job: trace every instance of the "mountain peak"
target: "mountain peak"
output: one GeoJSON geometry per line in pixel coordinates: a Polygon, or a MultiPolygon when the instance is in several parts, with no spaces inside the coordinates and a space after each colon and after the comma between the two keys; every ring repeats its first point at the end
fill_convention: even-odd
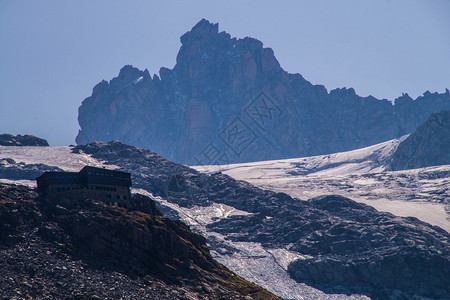
{"type": "Polygon", "coordinates": [[[411,98],[408,93],[402,93],[402,96],[399,97],[394,100],[395,105],[400,105],[410,103],[414,101],[415,100],[411,98]]]}
{"type": "Polygon", "coordinates": [[[379,101],[372,97],[359,97],[353,88],[336,89],[328,94],[324,86],[314,85],[298,75],[292,75],[282,69],[271,48],[265,48],[261,41],[248,37],[238,39],[219,29],[219,24],[203,19],[180,38],[182,43],[173,69],[161,68],[158,76],[151,80],[149,76],[130,66],[124,67],[108,87],[103,82],[80,108],[79,120],[81,129],[76,141],[80,144],[97,140],[108,141],[115,139],[160,153],[175,161],[190,164],[225,163],[275,159],[314,155],[337,152],[359,148],[382,142],[414,131],[431,113],[450,108],[450,94],[437,95],[426,93],[420,101],[414,102],[413,106],[393,106],[387,101],[379,101]],[[236,138],[226,136],[227,129],[240,119],[247,135],[240,137],[248,143],[236,143],[236,138]],[[208,145],[216,150],[212,159],[208,153],[208,145]],[[262,130],[264,135],[257,134],[262,130]]]}
{"type": "Polygon", "coordinates": [[[125,65],[119,72],[119,77],[123,78],[124,77],[131,77],[139,75],[143,72],[142,71],[135,67],[131,65],[125,65]]]}
{"type": "Polygon", "coordinates": [[[218,23],[212,23],[205,19],[202,19],[188,32],[181,36],[180,40],[182,44],[186,44],[184,43],[190,38],[202,36],[206,36],[217,35],[218,33],[218,23]]]}

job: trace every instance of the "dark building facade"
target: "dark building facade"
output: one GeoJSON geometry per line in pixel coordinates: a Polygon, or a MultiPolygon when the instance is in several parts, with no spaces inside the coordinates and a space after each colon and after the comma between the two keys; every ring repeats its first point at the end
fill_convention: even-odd
{"type": "Polygon", "coordinates": [[[128,207],[131,199],[131,194],[130,190],[131,184],[131,174],[126,172],[111,170],[88,166],[86,166],[79,172],[45,172],[36,179],[38,188],[38,193],[43,196],[76,196],[91,197],[111,205],[117,205],[123,207],[128,207]]]}

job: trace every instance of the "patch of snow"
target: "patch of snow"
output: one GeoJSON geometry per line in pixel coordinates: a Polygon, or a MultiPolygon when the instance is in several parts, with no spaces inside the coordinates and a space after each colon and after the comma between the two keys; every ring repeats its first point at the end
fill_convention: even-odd
{"type": "Polygon", "coordinates": [[[354,184],[363,185],[373,185],[377,183],[378,182],[374,179],[370,178],[360,178],[362,179],[358,179],[353,182],[354,184]]]}
{"type": "Polygon", "coordinates": [[[63,146],[59,147],[30,146],[24,147],[4,146],[0,146],[0,158],[13,158],[17,163],[22,162],[26,164],[35,164],[40,163],[52,166],[56,166],[66,171],[77,172],[87,165],[97,167],[104,167],[108,169],[114,169],[119,168],[116,166],[105,164],[91,157],[90,155],[82,153],[83,154],[72,153],[72,147],[63,146]]]}
{"type": "Polygon", "coordinates": [[[236,208],[223,204],[214,203],[210,206],[206,207],[198,206],[188,209],[183,209],[192,217],[194,217],[199,224],[204,225],[210,224],[220,219],[226,218],[230,216],[241,215],[249,215],[253,213],[251,213],[236,209],[236,208]]]}
{"type": "Polygon", "coordinates": [[[143,77],[142,76],[133,81],[134,84],[136,84],[143,80],[143,77]]]}
{"type": "Polygon", "coordinates": [[[22,185],[27,186],[31,188],[36,188],[37,186],[36,181],[28,180],[13,180],[0,178],[0,182],[3,183],[11,184],[22,185]]]}
{"type": "Polygon", "coordinates": [[[178,204],[171,203],[164,199],[158,196],[155,196],[147,191],[142,189],[134,189],[133,187],[132,192],[135,193],[139,193],[148,196],[158,202],[162,205],[166,206],[175,210],[179,213],[181,218],[186,224],[196,226],[205,226],[212,223],[216,222],[217,220],[227,218],[231,216],[242,215],[250,215],[253,213],[246,212],[224,204],[217,203],[213,203],[212,205],[204,207],[205,206],[195,206],[191,208],[180,207],[178,204]]]}
{"type": "Polygon", "coordinates": [[[449,216],[446,211],[444,205],[438,203],[403,201],[394,201],[381,198],[379,199],[367,200],[359,198],[354,200],[364,203],[373,207],[380,211],[389,212],[395,215],[403,217],[415,217],[430,224],[438,226],[450,233],[450,227],[449,216]]]}
{"type": "Polygon", "coordinates": [[[371,172],[380,172],[386,169],[381,163],[391,155],[402,141],[407,137],[407,135],[397,139],[388,141],[360,149],[338,153],[307,157],[264,161],[223,165],[209,165],[191,166],[195,169],[201,172],[222,172],[226,171],[228,175],[233,176],[232,174],[247,174],[256,176],[263,170],[266,175],[270,175],[272,178],[277,177],[284,177],[288,175],[296,176],[296,172],[300,175],[315,174],[323,176],[337,175],[360,174],[371,172]]]}
{"type": "MultiPolygon", "coordinates": [[[[225,265],[237,274],[261,286],[285,299],[322,299],[326,300],[349,299],[370,299],[369,297],[361,295],[327,294],[303,283],[299,283],[292,279],[286,271],[286,268],[280,264],[275,257],[274,253],[279,256],[289,260],[290,258],[285,249],[264,249],[259,243],[240,242],[236,242],[232,244],[236,249],[235,253],[231,254],[221,254],[215,250],[211,251],[212,255],[216,260],[225,265]]],[[[304,257],[298,254],[290,254],[294,256],[304,257]]]]}
{"type": "Polygon", "coordinates": [[[268,252],[271,253],[276,262],[284,269],[287,270],[290,263],[296,260],[309,258],[310,256],[306,255],[302,255],[296,252],[290,250],[284,249],[267,249],[268,252]]]}

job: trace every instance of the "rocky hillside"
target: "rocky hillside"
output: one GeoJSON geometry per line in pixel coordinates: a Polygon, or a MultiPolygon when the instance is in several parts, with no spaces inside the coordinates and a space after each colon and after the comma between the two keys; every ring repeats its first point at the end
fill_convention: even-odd
{"type": "Polygon", "coordinates": [[[328,91],[322,85],[313,85],[298,74],[290,74],[283,70],[274,55],[272,49],[263,47],[263,43],[253,38],[235,39],[225,32],[219,32],[218,25],[202,20],[181,37],[181,45],[174,69],[161,68],[158,75],[151,76],[147,70],[141,71],[131,66],[122,67],[118,76],[110,81],[103,81],[94,87],[92,95],[84,100],[79,110],[78,118],[81,129],[76,139],[78,144],[100,141],[120,140],[124,143],[150,149],[173,161],[194,165],[267,160],[332,153],[360,148],[395,138],[414,131],[432,113],[450,108],[450,93],[439,94],[427,92],[414,100],[406,94],[395,100],[395,106],[386,100],[358,96],[352,88],[345,88],[328,91]]]}
{"type": "Polygon", "coordinates": [[[31,189],[21,186],[0,184],[0,297],[21,299],[36,298],[66,298],[89,299],[109,298],[138,299],[248,299],[247,297],[261,299],[279,299],[267,291],[235,275],[211,258],[203,237],[190,231],[183,223],[161,217],[159,212],[153,215],[108,206],[90,199],[75,201],[68,199],[61,199],[57,202],[38,197],[31,189]]]}
{"type": "Polygon", "coordinates": [[[211,234],[208,240],[212,251],[232,255],[236,250],[217,239],[217,232],[233,242],[251,242],[260,244],[267,249],[286,249],[305,257],[291,263],[288,269],[292,278],[329,292],[365,294],[382,300],[400,293],[407,298],[417,295],[438,298],[450,298],[450,254],[449,235],[446,231],[413,218],[403,218],[380,212],[371,207],[340,196],[326,196],[304,201],[293,198],[286,194],[263,190],[243,181],[237,181],[222,173],[202,174],[186,166],[175,164],[150,151],[115,142],[107,143],[98,142],[74,147],[73,152],[90,154],[95,158],[117,166],[131,173],[135,187],[147,190],[169,202],[185,208],[208,207],[216,203],[223,204],[247,213],[216,220],[206,226],[211,234]]]}
{"type": "Polygon", "coordinates": [[[418,129],[399,145],[392,157],[391,166],[392,170],[401,170],[419,168],[423,167],[450,164],[450,110],[446,110],[431,115],[418,129]]]}
{"type": "Polygon", "coordinates": [[[16,135],[16,136],[9,134],[0,134],[0,146],[49,146],[48,142],[44,139],[42,139],[32,135],[16,135]]]}

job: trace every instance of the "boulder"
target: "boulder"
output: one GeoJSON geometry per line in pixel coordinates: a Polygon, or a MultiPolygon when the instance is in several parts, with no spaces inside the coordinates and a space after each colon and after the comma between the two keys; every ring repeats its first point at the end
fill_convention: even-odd
{"type": "Polygon", "coordinates": [[[0,134],[0,146],[49,146],[48,142],[45,140],[32,135],[18,135],[14,136],[10,134],[0,134]]]}

